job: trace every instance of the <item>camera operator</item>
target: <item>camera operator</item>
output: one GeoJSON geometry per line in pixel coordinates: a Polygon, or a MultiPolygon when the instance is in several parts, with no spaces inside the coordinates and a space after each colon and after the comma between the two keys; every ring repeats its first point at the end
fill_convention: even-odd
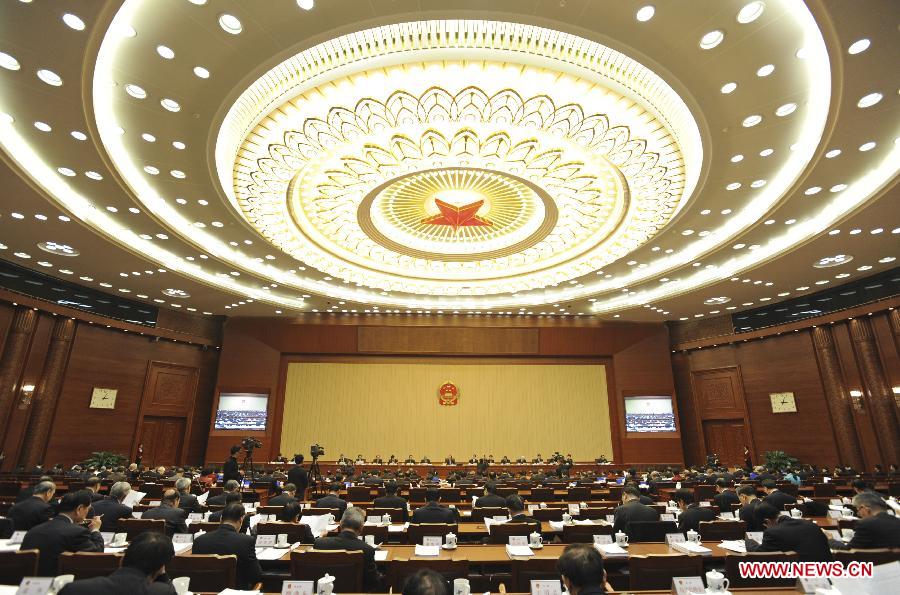
{"type": "Polygon", "coordinates": [[[231,447],[229,458],[225,461],[223,468],[223,482],[227,482],[229,480],[234,480],[240,482],[242,478],[236,455],[241,451],[241,445],[236,445],[231,447]]]}

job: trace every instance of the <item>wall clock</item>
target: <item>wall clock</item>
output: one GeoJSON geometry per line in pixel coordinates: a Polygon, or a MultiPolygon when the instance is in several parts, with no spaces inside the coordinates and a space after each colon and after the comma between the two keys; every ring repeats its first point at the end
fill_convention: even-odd
{"type": "Polygon", "coordinates": [[[783,392],[779,393],[769,393],[773,413],[782,413],[797,412],[795,397],[793,392],[783,392]]]}
{"type": "Polygon", "coordinates": [[[117,395],[117,389],[94,387],[91,397],[90,408],[110,409],[114,409],[117,395]]]}

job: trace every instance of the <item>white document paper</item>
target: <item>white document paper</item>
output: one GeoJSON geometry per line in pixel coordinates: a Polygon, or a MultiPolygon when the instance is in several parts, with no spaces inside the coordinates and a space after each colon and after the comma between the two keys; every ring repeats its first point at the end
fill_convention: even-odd
{"type": "Polygon", "coordinates": [[[22,580],[16,592],[17,595],[46,595],[51,589],[54,578],[52,577],[25,577],[22,580]]]}
{"type": "Polygon", "coordinates": [[[387,550],[376,550],[375,553],[375,561],[386,561],[389,553],[387,550]]]}
{"type": "Polygon", "coordinates": [[[744,540],[724,540],[718,545],[723,549],[734,552],[741,553],[746,553],[746,548],[744,540]]]}
{"type": "Polygon", "coordinates": [[[554,532],[559,532],[563,531],[564,523],[565,522],[559,521],[549,521],[549,524],[551,528],[554,532]]]}
{"type": "Polygon", "coordinates": [[[419,556],[431,556],[435,557],[440,555],[440,546],[436,546],[416,545],[414,555],[419,556]]]}
{"type": "Polygon", "coordinates": [[[197,497],[197,502],[201,504],[201,505],[205,505],[209,497],[209,491],[207,491],[202,494],[198,496],[197,497]]]}
{"type": "Polygon", "coordinates": [[[173,543],[173,548],[176,555],[188,550],[192,547],[192,543],[187,542],[185,543],[173,543]]]}
{"type": "Polygon", "coordinates": [[[841,594],[868,595],[880,595],[900,592],[900,562],[895,561],[890,563],[873,566],[873,577],[857,578],[831,578],[832,584],[841,594]]]}
{"type": "Polygon", "coordinates": [[[303,515],[300,520],[301,524],[305,524],[309,526],[314,537],[321,537],[327,533],[328,524],[326,515],[303,515]]]}
{"type": "Polygon", "coordinates": [[[627,551],[620,546],[614,543],[604,544],[595,544],[595,548],[600,552],[603,557],[627,557],[628,555],[627,551]]]}
{"type": "Polygon", "coordinates": [[[256,553],[258,560],[266,560],[270,561],[277,560],[283,557],[289,550],[288,548],[276,548],[272,547],[270,548],[266,548],[261,550],[257,549],[256,553]]]}
{"type": "Polygon", "coordinates": [[[682,543],[673,544],[672,548],[683,553],[704,555],[702,556],[708,556],[712,554],[712,550],[694,542],[686,541],[682,543]]]}
{"type": "Polygon", "coordinates": [[[409,527],[409,523],[405,523],[401,525],[397,525],[391,524],[393,525],[388,526],[388,533],[401,533],[405,531],[409,527]]]}
{"type": "Polygon", "coordinates": [[[746,532],[745,537],[754,541],[761,544],[763,537],[763,531],[753,531],[751,532],[746,532]]]}
{"type": "Polygon", "coordinates": [[[530,547],[526,546],[521,546],[507,545],[506,548],[507,554],[511,557],[524,557],[533,556],[534,554],[530,547]]]}
{"type": "MultiPolygon", "coordinates": [[[[579,515],[580,513],[580,505],[578,504],[569,504],[568,507],[568,514],[575,516],[579,515]]],[[[540,582],[542,581],[537,581],[540,582]]]]}
{"type": "Polygon", "coordinates": [[[146,493],[135,490],[131,490],[125,497],[122,501],[122,504],[129,507],[133,507],[141,501],[146,495],[146,493]]]}

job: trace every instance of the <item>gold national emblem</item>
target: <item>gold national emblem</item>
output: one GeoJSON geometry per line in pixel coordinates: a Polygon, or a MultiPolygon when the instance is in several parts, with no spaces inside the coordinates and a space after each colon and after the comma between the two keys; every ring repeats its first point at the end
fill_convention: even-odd
{"type": "Polygon", "coordinates": [[[441,385],[438,392],[439,394],[439,403],[443,406],[453,406],[458,404],[458,399],[459,391],[456,385],[448,381],[441,385]]]}

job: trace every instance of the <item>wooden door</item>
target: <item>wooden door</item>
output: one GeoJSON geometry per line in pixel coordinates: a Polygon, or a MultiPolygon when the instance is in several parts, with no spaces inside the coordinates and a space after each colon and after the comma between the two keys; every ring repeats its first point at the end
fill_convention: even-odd
{"type": "Polygon", "coordinates": [[[160,465],[171,466],[179,463],[184,438],[185,418],[150,416],[144,416],[140,436],[140,443],[143,444],[144,454],[142,462],[146,466],[153,466],[160,465]]]}
{"type": "Polygon", "coordinates": [[[744,446],[747,442],[744,421],[734,420],[709,420],[703,422],[704,434],[707,450],[707,454],[717,454],[722,465],[731,466],[742,466],[744,462],[743,451],[744,446]]]}

